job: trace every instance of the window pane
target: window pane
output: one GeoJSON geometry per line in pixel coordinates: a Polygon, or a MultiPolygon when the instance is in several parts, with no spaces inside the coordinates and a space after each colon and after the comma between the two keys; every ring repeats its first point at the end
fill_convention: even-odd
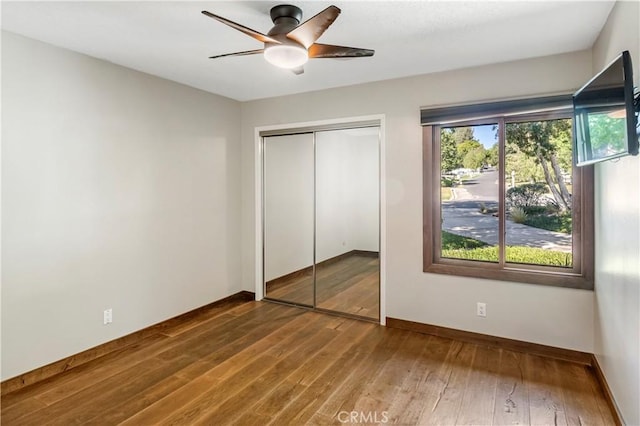
{"type": "Polygon", "coordinates": [[[570,119],[549,120],[511,123],[506,124],[505,167],[506,191],[505,197],[507,217],[506,224],[506,262],[566,267],[572,267],[572,203],[571,199],[572,185],[572,124],[570,119]]]}
{"type": "Polygon", "coordinates": [[[497,134],[497,124],[442,128],[440,136],[441,190],[441,216],[442,220],[441,237],[441,257],[494,262],[498,262],[498,236],[499,224],[498,220],[499,180],[498,174],[499,154],[497,134]]]}

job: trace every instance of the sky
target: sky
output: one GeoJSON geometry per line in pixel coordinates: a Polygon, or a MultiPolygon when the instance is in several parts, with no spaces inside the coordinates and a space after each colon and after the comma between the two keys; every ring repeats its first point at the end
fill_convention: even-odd
{"type": "Polygon", "coordinates": [[[479,126],[473,126],[475,139],[481,142],[485,148],[488,149],[490,148],[497,142],[496,131],[492,130],[493,125],[483,125],[479,126]]]}

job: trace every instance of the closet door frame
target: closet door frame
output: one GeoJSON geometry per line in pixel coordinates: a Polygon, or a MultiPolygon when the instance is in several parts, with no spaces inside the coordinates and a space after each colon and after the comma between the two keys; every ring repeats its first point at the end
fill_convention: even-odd
{"type": "Polygon", "coordinates": [[[386,189],[384,184],[386,180],[385,165],[385,115],[371,115],[366,116],[309,122],[284,124],[269,126],[262,126],[254,128],[254,164],[255,238],[255,298],[258,302],[265,297],[264,280],[264,250],[263,179],[264,138],[270,136],[278,136],[314,132],[314,149],[315,151],[315,132],[329,130],[337,130],[364,127],[379,127],[379,243],[380,251],[379,258],[380,262],[379,279],[379,323],[385,326],[386,313],[386,189]]]}

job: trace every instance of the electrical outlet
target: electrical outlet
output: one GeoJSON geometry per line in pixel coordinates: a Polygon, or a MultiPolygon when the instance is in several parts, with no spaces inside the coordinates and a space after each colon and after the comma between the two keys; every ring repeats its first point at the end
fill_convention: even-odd
{"type": "Polygon", "coordinates": [[[477,302],[477,316],[484,317],[486,317],[486,303],[481,302],[477,302]]]}
{"type": "Polygon", "coordinates": [[[110,308],[103,311],[103,324],[106,325],[112,323],[113,319],[112,312],[112,308],[110,308]]]}

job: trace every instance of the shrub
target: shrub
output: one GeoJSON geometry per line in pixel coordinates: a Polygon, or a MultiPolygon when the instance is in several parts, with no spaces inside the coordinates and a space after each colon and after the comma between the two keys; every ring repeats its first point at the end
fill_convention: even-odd
{"type": "Polygon", "coordinates": [[[526,208],[523,209],[526,214],[531,215],[537,215],[542,214],[547,212],[548,210],[547,206],[539,205],[538,206],[534,206],[526,208]]]}
{"type": "Polygon", "coordinates": [[[545,210],[546,213],[556,213],[560,212],[560,208],[558,204],[555,200],[551,199],[547,199],[546,201],[545,210]]]}
{"type": "Polygon", "coordinates": [[[570,212],[562,214],[551,214],[529,215],[523,223],[526,225],[551,231],[564,233],[568,234],[572,234],[572,216],[570,212]]]}
{"type": "Polygon", "coordinates": [[[516,186],[506,191],[506,201],[512,206],[521,208],[525,210],[543,205],[543,197],[547,192],[547,188],[546,184],[540,183],[529,183],[517,186],[516,186]]]}
{"type": "Polygon", "coordinates": [[[453,187],[455,183],[455,182],[454,178],[447,177],[443,176],[441,179],[441,187],[453,187]]]}
{"type": "Polygon", "coordinates": [[[520,207],[512,207],[510,210],[510,217],[513,222],[521,224],[525,222],[528,216],[527,213],[524,208],[520,207]]]}

